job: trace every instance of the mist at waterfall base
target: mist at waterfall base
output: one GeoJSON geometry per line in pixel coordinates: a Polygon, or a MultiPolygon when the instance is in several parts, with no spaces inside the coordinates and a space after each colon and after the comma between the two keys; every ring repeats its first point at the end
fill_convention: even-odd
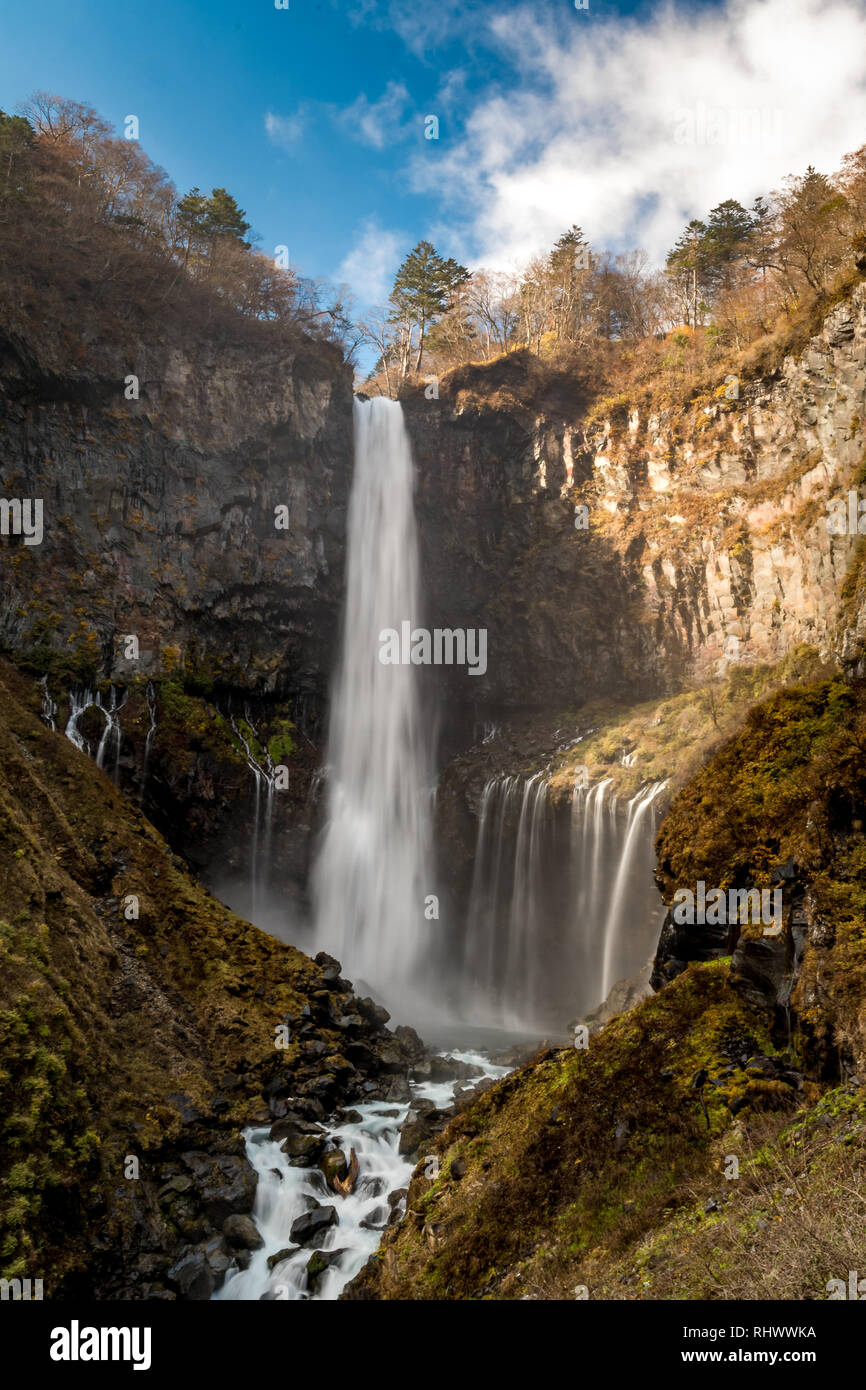
{"type": "Polygon", "coordinates": [[[275,798],[268,770],[249,763],[256,782],[248,882],[223,887],[219,895],[264,929],[312,953],[322,949],[337,957],[359,993],[370,992],[391,1011],[393,1023],[411,1023],[438,1046],[496,1046],[511,1037],[562,1036],[571,1021],[595,1009],[619,980],[633,978],[647,965],[657,942],[663,908],[652,882],[652,846],[661,785],[649,785],[623,805],[611,794],[612,778],[575,791],[570,803],[553,803],[547,773],[491,775],[480,794],[471,881],[462,894],[453,894],[449,867],[433,845],[436,710],[429,693],[437,675],[412,665],[383,665],[379,660],[379,632],[424,619],[410,442],[399,403],[379,398],[355,404],[355,467],[348,517],[346,595],[340,656],[332,683],[325,774],[315,789],[319,826],[306,911],[268,875],[275,798]],[[430,894],[443,904],[439,920],[424,915],[430,894]]]}

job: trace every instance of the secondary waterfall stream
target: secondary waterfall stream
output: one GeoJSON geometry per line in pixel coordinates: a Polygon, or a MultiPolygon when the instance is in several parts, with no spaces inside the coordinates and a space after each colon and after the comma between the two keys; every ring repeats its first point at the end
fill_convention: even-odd
{"type": "Polygon", "coordinates": [[[656,807],[666,783],[648,783],[621,809],[612,793],[613,778],[603,778],[590,787],[575,786],[569,822],[550,805],[547,775],[540,772],[525,776],[502,774],[489,778],[481,791],[473,869],[462,942],[461,1008],[500,1026],[525,1032],[562,1032],[567,1020],[595,1009],[619,980],[635,977],[645,966],[657,940],[663,908],[652,883],[652,843],[656,807]]]}
{"type": "Polygon", "coordinates": [[[422,708],[417,666],[381,664],[379,632],[418,620],[420,604],[418,543],[413,502],[413,467],[409,440],[400,405],[384,398],[354,402],[355,468],[348,515],[347,585],[342,652],[333,687],[328,746],[327,822],[312,879],[316,945],[337,955],[350,975],[360,977],[403,1008],[425,950],[424,899],[431,892],[430,749],[422,708]]]}

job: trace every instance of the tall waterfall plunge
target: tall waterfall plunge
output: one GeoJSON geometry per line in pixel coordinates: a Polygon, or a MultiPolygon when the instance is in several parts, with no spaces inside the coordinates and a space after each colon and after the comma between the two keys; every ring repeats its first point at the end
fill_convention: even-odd
{"type": "Polygon", "coordinates": [[[398,989],[397,1003],[417,976],[431,924],[424,919],[424,896],[430,893],[431,833],[428,783],[432,752],[422,709],[418,667],[380,663],[379,633],[388,627],[399,630],[403,620],[417,621],[420,613],[419,556],[413,501],[413,465],[401,405],[381,397],[354,404],[355,470],[348,515],[347,585],[342,652],[333,687],[328,746],[327,820],[312,882],[316,944],[337,954],[347,971],[386,993],[398,989]]]}
{"type": "Polygon", "coordinates": [[[421,669],[412,665],[383,665],[379,660],[379,632],[421,619],[421,598],[410,445],[399,404],[380,398],[355,405],[355,471],[348,516],[347,590],[341,655],[332,686],[327,758],[326,819],[311,880],[315,947],[335,953],[358,986],[370,986],[409,1021],[446,1013],[468,1024],[526,1032],[563,1031],[567,1021],[598,1006],[616,981],[638,974],[654,950],[662,909],[652,881],[652,838],[660,784],[647,785],[626,805],[617,806],[610,778],[575,793],[571,811],[553,806],[546,774],[493,776],[482,791],[469,901],[454,902],[442,922],[425,920],[425,897],[435,890],[430,787],[433,750],[421,698],[421,669]]]}

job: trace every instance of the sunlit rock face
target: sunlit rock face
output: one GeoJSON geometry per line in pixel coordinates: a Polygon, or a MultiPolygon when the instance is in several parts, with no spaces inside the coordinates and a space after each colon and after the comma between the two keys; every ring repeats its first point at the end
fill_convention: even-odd
{"type": "Polygon", "coordinates": [[[544,705],[598,694],[642,698],[683,679],[721,674],[734,662],[776,662],[803,641],[852,663],[861,660],[866,631],[859,601],[849,604],[839,625],[839,604],[857,538],[849,526],[835,533],[829,524],[832,504],[858,485],[866,410],[866,289],[831,311],[819,333],[769,379],[726,380],[687,409],[631,410],[621,419],[582,423],[586,405],[578,393],[534,386],[525,360],[495,363],[483,371],[460,370],[441,381],[437,400],[418,392],[405,405],[418,468],[418,504],[427,600],[434,621],[489,628],[489,672],[469,690],[459,672],[450,676],[454,698],[488,705],[544,705]]]}

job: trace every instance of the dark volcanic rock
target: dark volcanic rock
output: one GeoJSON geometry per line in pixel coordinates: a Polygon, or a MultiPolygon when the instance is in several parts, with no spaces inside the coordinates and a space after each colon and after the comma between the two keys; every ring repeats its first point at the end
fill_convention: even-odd
{"type": "Polygon", "coordinates": [[[215,1228],[221,1229],[227,1217],[235,1213],[248,1214],[252,1210],[257,1184],[257,1175],[245,1157],[215,1156],[199,1152],[187,1152],[182,1155],[183,1161],[193,1176],[198,1196],[207,1219],[215,1228]]]}
{"type": "Polygon", "coordinates": [[[342,1256],[348,1252],[344,1248],[325,1251],[314,1251],[307,1263],[306,1270],[307,1270],[308,1286],[311,1291],[315,1291],[320,1277],[326,1270],[337,1264],[342,1256]]]}
{"type": "Polygon", "coordinates": [[[223,1234],[227,1243],[233,1248],[238,1249],[256,1250],[264,1246],[264,1241],[250,1216],[235,1214],[228,1217],[223,1224],[223,1234]]]}
{"type": "Polygon", "coordinates": [[[331,1205],[317,1207],[297,1218],[291,1227],[290,1238],[299,1245],[307,1244],[312,1240],[316,1239],[326,1230],[337,1223],[338,1219],[336,1207],[331,1205]]]}
{"type": "Polygon", "coordinates": [[[193,1301],[207,1301],[215,1290],[215,1279],[205,1256],[200,1250],[193,1250],[185,1254],[169,1269],[167,1277],[170,1282],[176,1285],[183,1299],[193,1301]]]}

